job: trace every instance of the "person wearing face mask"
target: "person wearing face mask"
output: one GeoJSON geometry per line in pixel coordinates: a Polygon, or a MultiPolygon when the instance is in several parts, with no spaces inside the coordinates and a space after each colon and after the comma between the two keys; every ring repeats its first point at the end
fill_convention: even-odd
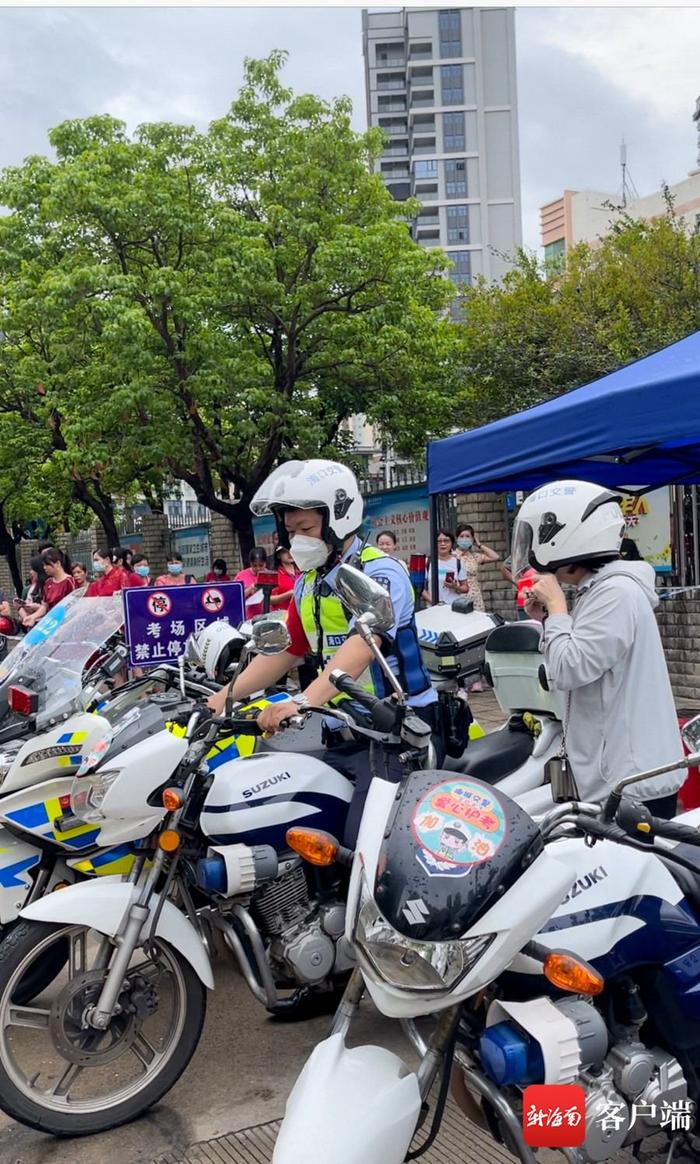
{"type": "MultiPolygon", "coordinates": [[[[283,721],[308,706],[320,706],[338,699],[339,693],[329,678],[332,669],[340,668],[381,699],[390,692],[366,642],[353,629],[353,622],[333,587],[340,563],[359,560],[363,571],[382,585],[391,596],[397,623],[386,633],[376,638],[394,672],[399,675],[412,707],[432,728],[437,729],[437,697],[421,658],[414,616],[414,597],[409,577],[401,565],[374,547],[364,546],[358,534],[363,521],[363,504],[357,480],[351,470],[336,462],[318,459],[288,462],[274,471],[254,496],[251,507],[254,516],[274,515],[281,547],[287,547],[300,572],[286,619],[292,642],[282,655],[257,656],[230,686],[210,698],[209,705],[218,715],[223,711],[228,693],[236,701],[275,684],[308,656],[314,658],[318,676],[295,699],[266,707],[257,720],[266,732],[276,733],[283,721]]],[[[356,833],[370,778],[365,743],[352,743],[342,762],[355,778],[356,790],[348,820],[346,841],[356,833]]],[[[332,765],[338,753],[337,731],[327,735],[328,760],[332,765]]],[[[444,752],[437,731],[433,734],[439,761],[444,752]]]]}
{"type": "Polygon", "coordinates": [[[232,581],[231,577],[228,573],[226,561],[222,558],[218,558],[213,561],[211,570],[206,575],[204,579],[205,583],[228,582],[232,581]]]}
{"type": "Polygon", "coordinates": [[[93,555],[93,567],[94,579],[90,584],[86,593],[86,597],[108,597],[118,592],[123,588],[125,573],[118,565],[113,552],[108,548],[100,548],[93,555]]]}
{"type": "Polygon", "coordinates": [[[458,525],[456,532],[456,555],[461,565],[461,570],[469,584],[469,597],[473,601],[475,610],[483,612],[485,608],[479,577],[479,568],[488,562],[494,563],[499,561],[499,556],[497,552],[479,541],[472,526],[465,523],[458,525]]]}
{"type": "Polygon", "coordinates": [[[150,566],[147,557],[142,554],[135,554],[133,558],[132,567],[133,572],[140,580],[140,586],[150,586],[152,583],[150,571],[150,566]]]}
{"type": "Polygon", "coordinates": [[[172,552],[168,555],[167,564],[167,572],[156,578],[154,585],[165,587],[179,586],[189,584],[191,584],[196,581],[193,575],[184,573],[183,560],[182,555],[176,552],[172,552]]]}

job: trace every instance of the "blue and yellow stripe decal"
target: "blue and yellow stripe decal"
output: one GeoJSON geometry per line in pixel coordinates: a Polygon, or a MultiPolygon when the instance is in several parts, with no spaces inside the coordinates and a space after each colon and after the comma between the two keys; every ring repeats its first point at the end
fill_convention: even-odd
{"type": "Polygon", "coordinates": [[[88,847],[95,844],[100,832],[100,828],[82,822],[72,830],[60,831],[54,828],[54,822],[64,816],[59,798],[49,798],[49,799],[6,813],[7,819],[30,832],[40,830],[43,837],[50,838],[63,845],[78,849],[88,847]]]}
{"type": "Polygon", "coordinates": [[[123,845],[76,862],[71,860],[69,864],[79,872],[88,875],[102,876],[107,875],[127,875],[131,870],[136,859],[129,845],[123,845]]]}

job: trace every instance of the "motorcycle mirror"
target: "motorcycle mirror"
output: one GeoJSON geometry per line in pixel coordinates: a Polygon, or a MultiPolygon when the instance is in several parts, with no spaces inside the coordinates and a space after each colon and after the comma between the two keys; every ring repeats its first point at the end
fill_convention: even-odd
{"type": "Polygon", "coordinates": [[[681,730],[681,736],[684,743],[689,752],[693,754],[700,752],[700,714],[687,721],[681,730]]]}
{"type": "Polygon", "coordinates": [[[260,618],[253,624],[250,644],[250,648],[253,652],[264,655],[276,655],[287,650],[291,642],[291,638],[285,623],[274,618],[260,618]]]}
{"type": "Polygon", "coordinates": [[[338,570],[334,587],[341,599],[352,615],[369,623],[374,630],[381,632],[389,630],[394,624],[395,620],[394,610],[390,595],[380,584],[356,568],[342,563],[338,570]]]}

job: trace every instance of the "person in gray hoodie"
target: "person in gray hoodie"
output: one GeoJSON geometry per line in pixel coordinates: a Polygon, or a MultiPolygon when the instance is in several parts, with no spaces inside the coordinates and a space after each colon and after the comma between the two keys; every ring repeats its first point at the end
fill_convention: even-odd
{"type": "MultiPolygon", "coordinates": [[[[617,494],[587,482],[559,481],[538,489],[522,504],[513,533],[513,576],[532,566],[538,571],[526,596],[526,613],[543,621],[542,649],[552,687],[566,694],[566,752],[581,799],[601,802],[621,778],[681,759],[683,750],[670,681],[654,611],[658,601],[653,568],[645,561],[624,561],[619,556],[625,525],[617,494]],[[577,588],[573,611],[570,615],[562,584],[577,588]]],[[[685,770],[677,769],[630,787],[625,795],[644,802],[655,816],[671,819],[676,813],[677,793],[685,777],[685,770]]]]}

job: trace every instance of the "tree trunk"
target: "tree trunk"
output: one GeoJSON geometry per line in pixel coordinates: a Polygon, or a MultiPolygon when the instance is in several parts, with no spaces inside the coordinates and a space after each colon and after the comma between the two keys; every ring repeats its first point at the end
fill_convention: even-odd
{"type": "Polygon", "coordinates": [[[8,566],[17,595],[21,596],[23,588],[23,582],[17,559],[17,544],[6,524],[4,506],[0,502],[0,554],[6,558],[8,566]]]}
{"type": "Polygon", "coordinates": [[[182,466],[178,466],[177,475],[193,489],[200,504],[228,518],[239,540],[243,562],[247,563],[248,555],[255,542],[249,502],[253,492],[234,502],[222,498],[195,473],[189,472],[182,466]]]}
{"type": "Polygon", "coordinates": [[[73,490],[75,497],[95,513],[104,531],[108,546],[120,546],[120,540],[116,522],[116,516],[112,498],[98,485],[92,483],[92,488],[89,488],[86,482],[81,479],[73,482],[73,490]]]}
{"type": "Polygon", "coordinates": [[[248,556],[255,543],[252,518],[248,505],[241,503],[234,507],[235,519],[230,517],[231,524],[239,540],[243,564],[246,565],[248,561],[248,556]]]}

